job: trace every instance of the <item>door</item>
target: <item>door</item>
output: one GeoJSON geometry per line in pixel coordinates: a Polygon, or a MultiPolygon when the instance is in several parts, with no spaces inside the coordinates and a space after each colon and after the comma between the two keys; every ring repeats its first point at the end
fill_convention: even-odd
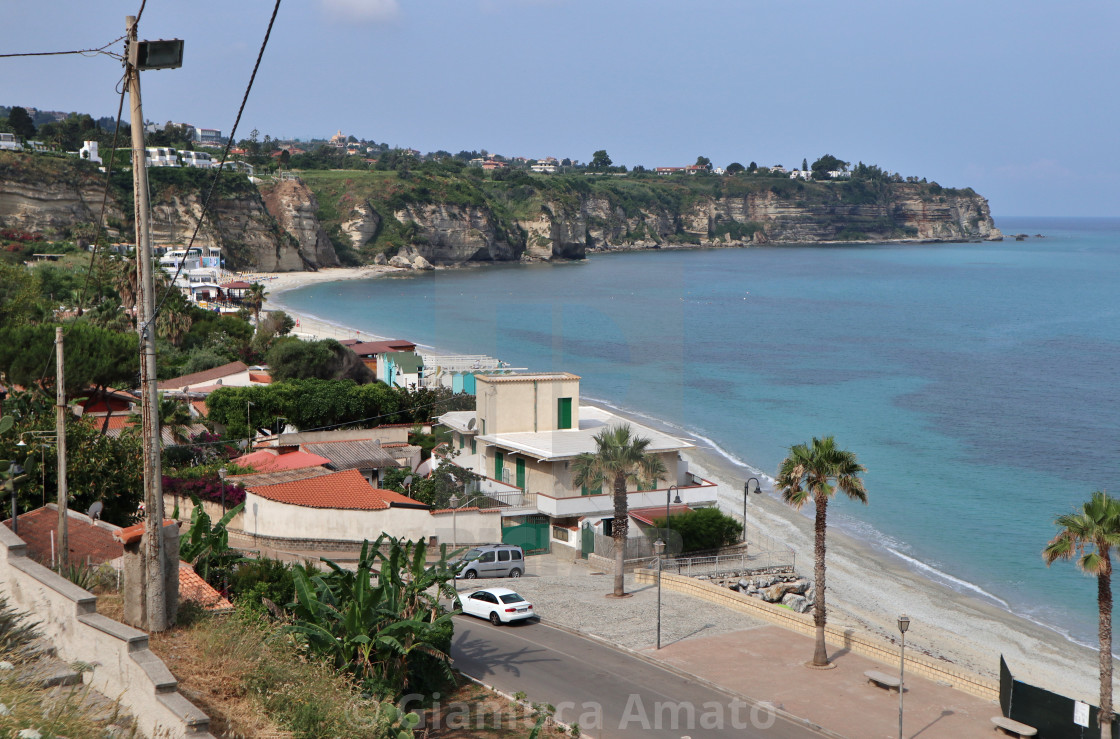
{"type": "Polygon", "coordinates": [[[501,481],[503,480],[504,466],[504,453],[496,450],[495,452],[494,467],[494,479],[501,481]]]}
{"type": "Polygon", "coordinates": [[[524,492],[526,484],[526,477],[525,460],[520,457],[516,459],[516,486],[524,492]]]}
{"type": "Polygon", "coordinates": [[[563,430],[572,428],[572,398],[558,398],[558,429],[563,430]]]}

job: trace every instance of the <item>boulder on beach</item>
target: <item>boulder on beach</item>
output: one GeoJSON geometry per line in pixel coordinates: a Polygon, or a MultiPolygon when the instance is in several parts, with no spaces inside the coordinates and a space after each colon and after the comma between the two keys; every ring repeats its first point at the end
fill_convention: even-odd
{"type": "Polygon", "coordinates": [[[802,595],[791,593],[787,593],[781,600],[782,605],[786,606],[792,610],[799,613],[806,613],[812,606],[811,602],[802,595]]]}
{"type": "Polygon", "coordinates": [[[378,253],[374,258],[374,264],[376,265],[383,266],[388,264],[388,260],[384,253],[378,253]]]}
{"type": "Polygon", "coordinates": [[[435,270],[434,266],[425,258],[421,255],[417,255],[412,261],[412,268],[419,270],[435,270]]]}
{"type": "Polygon", "coordinates": [[[414,266],[407,258],[397,254],[388,261],[389,266],[406,269],[410,269],[414,266]]]}

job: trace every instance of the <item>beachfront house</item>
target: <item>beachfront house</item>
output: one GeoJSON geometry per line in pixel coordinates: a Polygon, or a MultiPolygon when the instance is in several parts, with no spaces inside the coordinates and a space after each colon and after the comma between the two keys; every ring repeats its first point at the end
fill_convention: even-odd
{"type": "Polygon", "coordinates": [[[588,523],[601,532],[610,527],[602,524],[614,518],[612,491],[575,486],[572,462],[582,453],[596,451],[595,434],[610,427],[629,423],[635,435],[650,439],[649,451],[660,456],[668,475],[646,491],[632,486],[628,493],[629,506],[635,510],[665,504],[668,486],[676,486],[683,504],[693,508],[716,505],[716,485],[691,473],[681,453],[692,446],[686,441],[596,407],[580,405],[579,376],[567,372],[476,375],[476,411],[453,411],[440,416],[438,422],[452,431],[452,448],[459,452],[452,461],[483,476],[482,487],[517,491],[515,496],[493,493],[506,504],[502,515],[515,521],[544,516],[550,527],[552,545],[579,549],[581,541],[570,533],[588,523]]]}

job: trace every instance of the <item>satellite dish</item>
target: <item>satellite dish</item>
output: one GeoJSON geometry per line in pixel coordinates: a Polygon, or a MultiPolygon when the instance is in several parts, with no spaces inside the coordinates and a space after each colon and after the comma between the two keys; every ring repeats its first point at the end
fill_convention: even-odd
{"type": "Polygon", "coordinates": [[[472,417],[469,420],[467,424],[467,430],[472,432],[475,428],[476,424],[476,418],[472,417]]]}
{"type": "Polygon", "coordinates": [[[403,481],[403,485],[407,487],[411,485],[413,481],[413,475],[409,475],[405,477],[403,481]]]}
{"type": "Polygon", "coordinates": [[[102,501],[95,501],[90,507],[87,512],[87,515],[93,520],[97,521],[100,517],[104,507],[102,501]]]}

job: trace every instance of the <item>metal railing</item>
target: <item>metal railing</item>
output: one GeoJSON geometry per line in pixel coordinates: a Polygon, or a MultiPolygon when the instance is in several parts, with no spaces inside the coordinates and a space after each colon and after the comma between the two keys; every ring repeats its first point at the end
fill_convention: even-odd
{"type": "MultiPolygon", "coordinates": [[[[719,555],[685,558],[667,558],[662,560],[661,565],[662,571],[693,577],[699,575],[706,575],[710,576],[740,574],[757,571],[783,569],[794,570],[796,562],[795,554],[792,549],[786,547],[780,550],[752,551],[748,548],[737,554],[719,555]]],[[[656,566],[655,560],[649,566],[656,566]]]]}

